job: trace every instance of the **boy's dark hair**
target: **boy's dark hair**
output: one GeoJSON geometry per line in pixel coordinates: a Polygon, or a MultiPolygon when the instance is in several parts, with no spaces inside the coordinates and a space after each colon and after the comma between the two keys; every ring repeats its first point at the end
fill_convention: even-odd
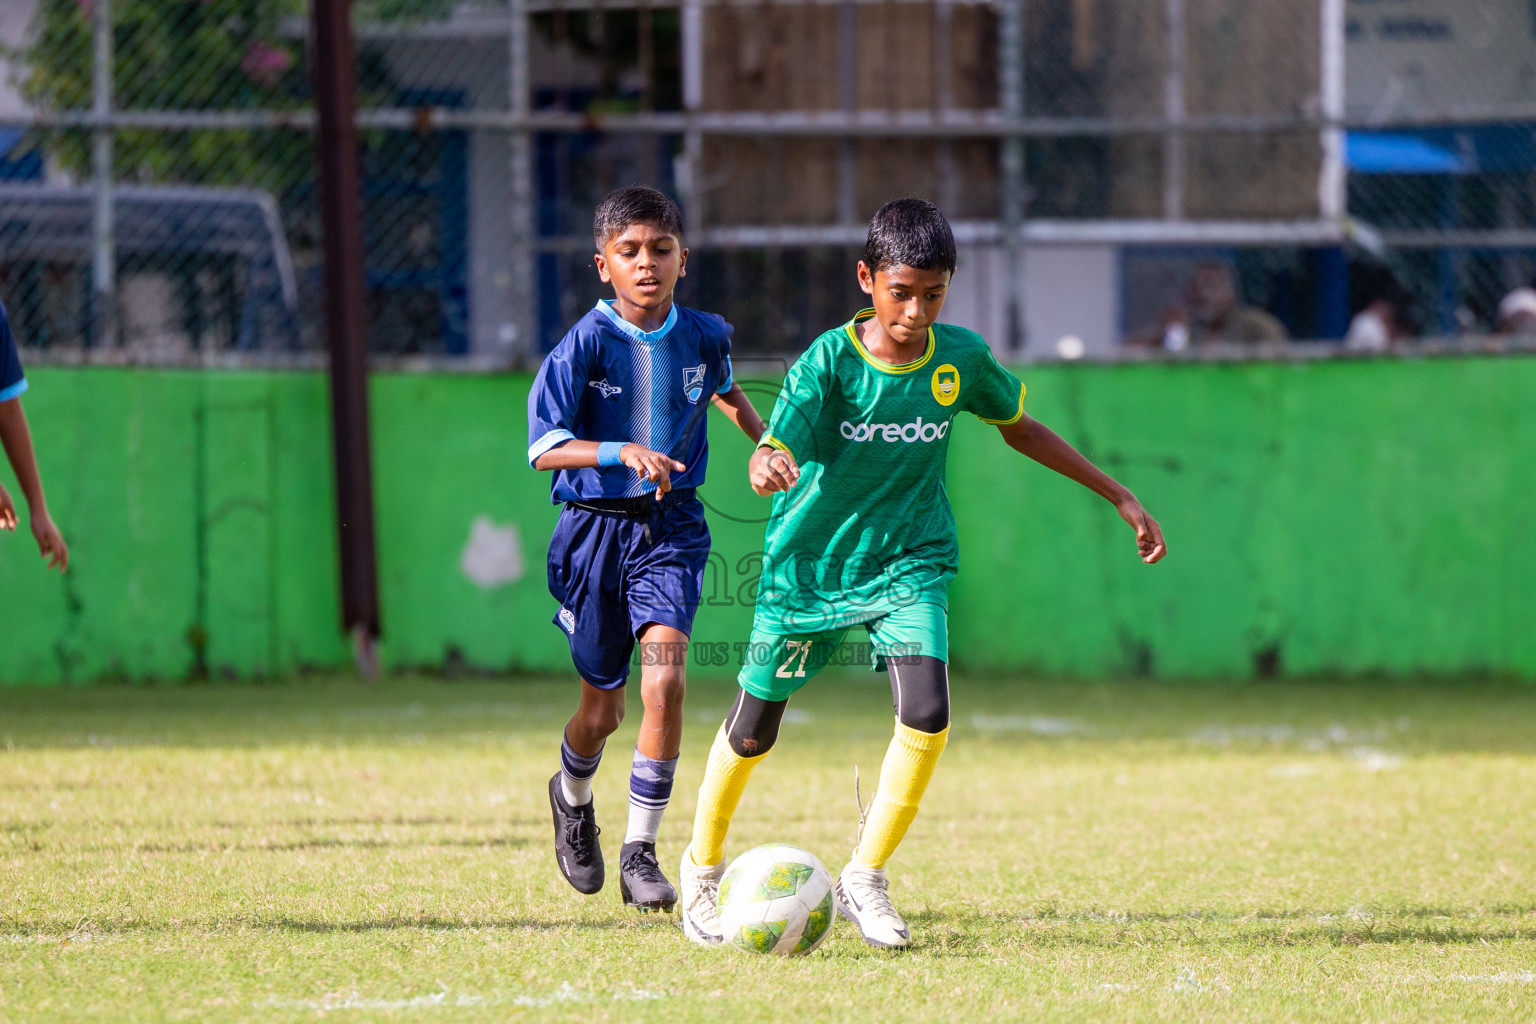
{"type": "Polygon", "coordinates": [[[611,191],[599,204],[594,215],[593,231],[597,251],[602,252],[608,240],[632,224],[641,223],[656,226],[682,240],[684,230],[682,213],[676,203],[662,192],[646,186],[635,185],[611,191]]]}
{"type": "Polygon", "coordinates": [[[901,264],[924,270],[936,269],[953,273],[957,264],[955,240],[949,224],[937,207],[922,198],[908,197],[885,203],[871,220],[862,258],[871,275],[901,264]]]}

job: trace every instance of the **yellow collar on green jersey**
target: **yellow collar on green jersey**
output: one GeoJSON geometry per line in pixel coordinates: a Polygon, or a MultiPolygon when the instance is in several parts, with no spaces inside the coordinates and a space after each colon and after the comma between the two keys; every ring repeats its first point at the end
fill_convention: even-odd
{"type": "Polygon", "coordinates": [[[930,360],[936,349],[936,337],[932,326],[928,330],[928,342],[926,350],[921,358],[904,364],[891,364],[872,355],[863,345],[856,328],[859,323],[874,316],[876,311],[872,308],[867,308],[856,314],[844,328],[855,349],[862,358],[875,368],[887,373],[900,374],[908,373],[918,370],[930,360]]]}

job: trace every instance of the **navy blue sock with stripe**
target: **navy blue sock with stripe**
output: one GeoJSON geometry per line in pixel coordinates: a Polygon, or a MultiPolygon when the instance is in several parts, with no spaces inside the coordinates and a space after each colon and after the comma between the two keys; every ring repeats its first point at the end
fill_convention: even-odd
{"type": "Polygon", "coordinates": [[[601,749],[596,755],[588,757],[576,753],[563,736],[561,748],[561,784],[563,797],[571,807],[584,806],[592,801],[592,780],[598,768],[602,755],[601,749]]]}
{"type": "Polygon", "coordinates": [[[670,800],[677,763],[677,757],[664,761],[651,759],[636,749],[633,756],[630,784],[630,808],[625,843],[644,842],[655,843],[661,819],[670,800]]]}

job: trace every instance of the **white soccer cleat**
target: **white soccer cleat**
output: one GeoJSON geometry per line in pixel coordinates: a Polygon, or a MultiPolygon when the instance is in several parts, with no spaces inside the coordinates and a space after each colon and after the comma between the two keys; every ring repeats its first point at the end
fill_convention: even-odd
{"type": "Polygon", "coordinates": [[[689,846],[683,853],[679,873],[681,924],[686,937],[699,944],[709,946],[718,945],[724,940],[717,910],[720,884],[725,868],[724,859],[715,865],[701,866],[694,863],[689,846]]]}
{"type": "Polygon", "coordinates": [[[874,947],[894,949],[907,948],[911,943],[910,929],[891,903],[888,893],[888,879],[884,869],[864,868],[851,861],[839,873],[834,889],[836,903],[840,913],[858,927],[866,943],[874,947]]]}

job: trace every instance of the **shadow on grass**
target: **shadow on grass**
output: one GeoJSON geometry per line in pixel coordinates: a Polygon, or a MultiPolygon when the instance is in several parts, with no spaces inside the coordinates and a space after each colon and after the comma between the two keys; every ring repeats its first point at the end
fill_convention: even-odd
{"type": "MultiPolygon", "coordinates": [[[[995,959],[999,954],[1026,949],[1200,948],[1237,951],[1256,948],[1403,946],[1474,946],[1536,940],[1535,908],[1522,906],[1490,911],[1479,920],[1445,921],[1438,908],[1407,908],[1389,920],[1331,919],[1334,915],[1289,911],[1274,915],[1197,912],[1182,913],[997,915],[970,911],[928,911],[911,915],[915,946],[907,952],[868,948],[857,942],[857,931],[841,921],[839,956],[995,959]]],[[[321,920],[298,917],[224,917],[176,922],[114,921],[0,918],[0,942],[97,940],[105,936],[231,934],[248,932],[326,935],[366,935],[396,932],[589,933],[652,931],[687,948],[671,916],[616,913],[601,918],[547,917],[471,917],[387,915],[353,920],[321,920]]]]}
{"type": "MultiPolygon", "coordinates": [[[[207,852],[236,853],[250,852],[275,853],[324,849],[403,849],[444,847],[475,848],[517,848],[536,844],[534,840],[520,837],[497,836],[481,838],[458,838],[426,839],[414,841],[394,841],[370,838],[345,839],[341,838],[319,838],[279,842],[262,842],[229,844],[192,842],[172,844],[125,844],[115,848],[147,853],[177,854],[207,852]]],[[[105,849],[110,847],[98,846],[92,849],[105,849]]]]}
{"type": "MultiPolygon", "coordinates": [[[[398,915],[371,919],[331,921],[284,917],[243,918],[228,917],[172,923],[158,922],[32,919],[0,919],[0,942],[34,940],[43,936],[63,942],[84,935],[93,937],[171,933],[289,932],[315,934],[362,934],[397,931],[477,932],[484,931],[515,932],[601,931],[633,929],[634,922],[629,916],[598,920],[567,918],[456,918],[435,916],[413,917],[398,915]]],[[[667,924],[668,918],[662,916],[656,923],[667,924]]]]}
{"type": "Polygon", "coordinates": [[[445,918],[412,918],[396,917],[347,922],[330,922],[283,918],[245,924],[243,927],[323,934],[340,933],[344,934],[413,929],[459,931],[474,930],[551,932],[572,929],[580,931],[601,931],[628,928],[631,923],[626,919],[589,920],[513,918],[498,920],[477,919],[457,920],[445,918]]]}
{"type": "MultiPolygon", "coordinates": [[[[548,827],[548,817],[499,817],[492,819],[470,819],[449,816],[408,818],[404,817],[339,816],[332,818],[287,818],[262,821],[172,821],[146,822],[135,817],[130,825],[137,830],[154,829],[187,829],[247,832],[256,829],[318,829],[355,827],[372,828],[408,828],[442,826],[466,828],[533,828],[542,830],[548,827]]],[[[0,835],[44,832],[58,826],[52,822],[0,822],[0,835]]],[[[98,819],[97,826],[112,826],[114,821],[98,819]]]]}
{"type": "MultiPolygon", "coordinates": [[[[1464,751],[1536,754],[1536,687],[1517,680],[1483,676],[1383,679],[1344,676],[1260,682],[1238,680],[1195,682],[1000,677],[957,672],[951,683],[958,736],[1112,747],[1130,741],[1173,741],[1245,749],[1297,749],[1341,730],[1350,744],[1383,742],[1399,753],[1464,751]]],[[[565,678],[458,682],[400,676],[370,688],[335,679],[291,681],[265,686],[0,689],[0,742],[19,751],[153,746],[169,749],[252,749],[306,745],[334,749],[358,745],[411,745],[436,754],[464,746],[545,744],[576,702],[572,683],[565,678]]],[[[889,688],[876,673],[833,674],[797,697],[797,708],[816,717],[813,733],[868,732],[871,742],[889,734],[889,688]]],[[[730,684],[701,678],[692,707],[724,707],[736,692],[730,684]]]]}
{"type": "Polygon", "coordinates": [[[243,831],[258,827],[287,828],[386,827],[475,826],[504,827],[548,827],[547,816],[527,817],[468,818],[451,816],[376,816],[350,815],[352,816],[288,818],[256,823],[248,821],[223,821],[197,822],[195,827],[243,831]]]}
{"type": "Polygon", "coordinates": [[[1473,915],[1462,908],[1413,907],[1373,912],[1294,910],[1229,913],[1200,910],[1181,912],[985,913],[972,910],[931,910],[909,915],[915,933],[924,949],[964,956],[993,955],[1000,930],[1011,933],[1003,937],[1008,944],[1034,947],[1201,946],[1260,946],[1471,945],[1513,941],[1536,941],[1536,906],[1536,902],[1486,908],[1473,915]]]}

